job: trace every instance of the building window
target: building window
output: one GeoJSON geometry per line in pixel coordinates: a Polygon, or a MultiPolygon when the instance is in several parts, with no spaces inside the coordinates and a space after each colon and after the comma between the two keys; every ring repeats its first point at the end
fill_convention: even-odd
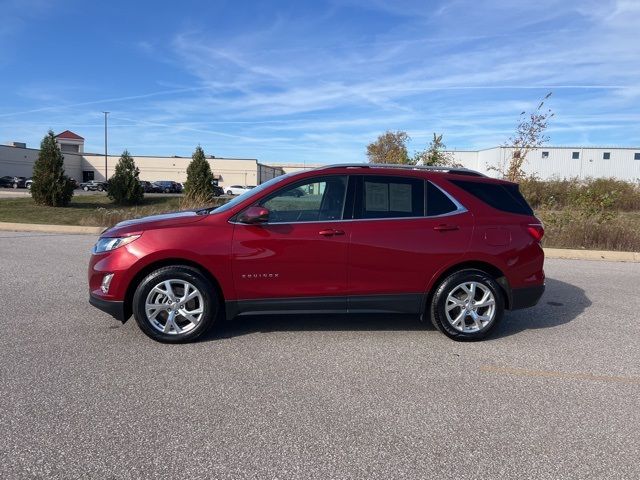
{"type": "Polygon", "coordinates": [[[610,158],[610,152],[604,152],[603,155],[603,159],[605,160],[609,160],[610,158]]]}
{"type": "Polygon", "coordinates": [[[640,152],[636,152],[635,154],[634,152],[634,160],[640,160],[640,152]]]}
{"type": "Polygon", "coordinates": [[[543,151],[542,154],[542,158],[549,158],[549,151],[543,151]]]}
{"type": "Polygon", "coordinates": [[[575,151],[573,152],[572,153],[572,159],[579,159],[580,157],[580,152],[575,151]]]}

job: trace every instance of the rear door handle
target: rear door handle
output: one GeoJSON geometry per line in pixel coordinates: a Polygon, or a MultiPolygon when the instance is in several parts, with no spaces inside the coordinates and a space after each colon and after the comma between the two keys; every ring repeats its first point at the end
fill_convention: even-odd
{"type": "Polygon", "coordinates": [[[344,235],[344,231],[342,230],[328,229],[324,229],[319,232],[319,236],[320,235],[328,237],[329,236],[333,236],[344,235]]]}
{"type": "Polygon", "coordinates": [[[441,225],[434,226],[433,229],[437,231],[448,231],[459,230],[459,226],[458,225],[448,224],[439,224],[441,225]]]}

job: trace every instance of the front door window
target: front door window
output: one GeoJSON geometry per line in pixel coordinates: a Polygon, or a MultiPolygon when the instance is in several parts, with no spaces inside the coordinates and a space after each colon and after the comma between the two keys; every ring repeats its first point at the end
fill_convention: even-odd
{"type": "Polygon", "coordinates": [[[347,186],[347,176],[332,176],[310,180],[287,187],[262,201],[261,205],[270,210],[269,223],[286,223],[328,221],[342,219],[347,186]]]}

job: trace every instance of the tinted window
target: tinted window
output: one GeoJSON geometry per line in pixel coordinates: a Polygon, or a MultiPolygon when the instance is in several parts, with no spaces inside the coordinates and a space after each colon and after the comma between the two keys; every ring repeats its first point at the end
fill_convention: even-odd
{"type": "Polygon", "coordinates": [[[514,184],[502,184],[475,182],[452,180],[452,183],[463,189],[492,207],[505,212],[528,215],[532,215],[533,212],[520,192],[518,186],[514,184]]]}
{"type": "Polygon", "coordinates": [[[634,152],[634,160],[640,160],[640,153],[636,152],[635,154],[634,152]]]}
{"type": "Polygon", "coordinates": [[[580,157],[580,153],[576,151],[577,152],[572,152],[572,159],[579,159],[580,157]]]}
{"type": "Polygon", "coordinates": [[[424,181],[420,179],[389,176],[361,176],[360,180],[356,208],[356,218],[384,218],[415,217],[424,216],[424,181]]]}
{"type": "Polygon", "coordinates": [[[610,152],[604,152],[603,155],[603,159],[608,160],[610,159],[610,152]]]}
{"type": "Polygon", "coordinates": [[[260,203],[270,211],[269,222],[297,222],[331,220],[337,220],[342,218],[347,182],[347,176],[334,176],[330,177],[317,178],[293,185],[277,192],[260,203]]]}
{"type": "Polygon", "coordinates": [[[427,182],[427,195],[426,200],[427,216],[435,216],[450,213],[458,209],[457,207],[451,199],[438,187],[430,182],[427,182]]]}

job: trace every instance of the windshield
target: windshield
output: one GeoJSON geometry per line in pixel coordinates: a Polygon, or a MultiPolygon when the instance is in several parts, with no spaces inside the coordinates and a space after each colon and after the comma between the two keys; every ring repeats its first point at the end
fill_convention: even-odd
{"type": "Polygon", "coordinates": [[[271,179],[251,189],[234,198],[222,206],[207,210],[211,213],[219,213],[227,211],[235,206],[251,197],[259,195],[265,189],[290,177],[293,173],[282,175],[271,179]]]}

